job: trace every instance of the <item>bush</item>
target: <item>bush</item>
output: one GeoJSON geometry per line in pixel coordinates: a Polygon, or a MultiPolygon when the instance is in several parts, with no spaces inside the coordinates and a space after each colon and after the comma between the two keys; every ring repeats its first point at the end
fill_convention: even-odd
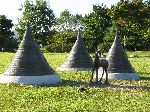
{"type": "Polygon", "coordinates": [[[44,47],[43,49],[42,47],[42,52],[47,52],[56,53],[69,52],[70,52],[70,51],[72,47],[74,45],[70,43],[62,45],[62,44],[57,43],[53,43],[49,45],[44,47]]]}

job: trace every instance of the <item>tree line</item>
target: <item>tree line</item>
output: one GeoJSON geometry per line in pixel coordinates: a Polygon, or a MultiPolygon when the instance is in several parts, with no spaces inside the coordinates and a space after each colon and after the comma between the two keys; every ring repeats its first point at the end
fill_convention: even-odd
{"type": "Polygon", "coordinates": [[[106,7],[104,4],[98,5],[93,5],[93,11],[83,16],[79,14],[74,15],[70,13],[67,9],[61,12],[60,16],[56,17],[52,10],[48,1],[44,0],[35,0],[35,2],[28,0],[26,0],[19,10],[21,11],[23,16],[18,20],[18,24],[14,26],[12,22],[13,21],[9,19],[4,15],[0,15],[0,50],[12,51],[16,50],[18,44],[22,38],[25,31],[25,25],[27,21],[30,23],[34,37],[38,44],[42,47],[41,49],[45,52],[69,52],[72,47],[76,39],[78,29],[82,30],[82,36],[89,51],[93,51],[94,47],[98,47],[104,50],[108,50],[110,47],[116,34],[116,28],[119,27],[118,31],[119,30],[122,43],[125,49],[130,50],[150,50],[150,4],[149,0],[145,1],[139,0],[121,0],[115,5],[111,6],[111,8],[106,7]],[[17,31],[19,35],[19,39],[13,37],[14,34],[12,30],[13,25],[17,31]]]}

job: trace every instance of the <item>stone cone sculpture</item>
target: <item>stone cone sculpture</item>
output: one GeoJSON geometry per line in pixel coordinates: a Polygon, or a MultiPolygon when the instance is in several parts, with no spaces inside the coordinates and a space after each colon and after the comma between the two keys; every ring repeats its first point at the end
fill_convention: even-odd
{"type": "MultiPolygon", "coordinates": [[[[127,56],[121,44],[118,34],[117,34],[111,47],[109,51],[108,55],[106,59],[107,59],[109,63],[108,70],[108,78],[110,79],[125,80],[136,80],[140,79],[139,75],[135,72],[130,63],[128,60],[127,56]]],[[[99,70],[99,77],[101,77],[101,70],[99,70]]],[[[102,78],[105,78],[105,74],[104,77],[102,78]]]]}
{"type": "Polygon", "coordinates": [[[0,75],[0,83],[10,83],[10,82],[22,84],[33,84],[37,85],[44,84],[54,84],[60,82],[61,80],[59,75],[55,73],[55,71],[51,68],[43,55],[40,50],[38,46],[35,42],[32,35],[31,29],[29,23],[27,23],[27,26],[25,34],[23,39],[20,44],[15,56],[11,63],[4,73],[0,75]]]}
{"type": "Polygon", "coordinates": [[[90,56],[88,52],[84,42],[82,38],[81,39],[81,34],[79,30],[78,33],[77,39],[73,47],[72,46],[72,50],[71,50],[69,55],[67,59],[58,69],[58,70],[63,71],[85,71],[92,70],[93,64],[92,58],[90,56]]]}

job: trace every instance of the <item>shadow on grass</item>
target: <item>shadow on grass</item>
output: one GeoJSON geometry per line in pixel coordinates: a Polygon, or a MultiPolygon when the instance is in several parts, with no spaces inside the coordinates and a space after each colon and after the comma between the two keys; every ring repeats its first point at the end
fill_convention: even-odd
{"type": "Polygon", "coordinates": [[[79,88],[83,87],[84,88],[89,87],[93,88],[91,87],[104,88],[109,88],[107,87],[114,88],[120,88],[135,89],[139,89],[150,90],[150,86],[145,86],[133,85],[119,84],[114,83],[116,84],[111,83],[107,84],[103,83],[95,84],[89,84],[89,82],[78,81],[66,80],[62,80],[62,82],[58,84],[54,85],[56,84],[52,85],[42,85],[45,87],[68,87],[66,86],[71,87],[81,87],[79,88]]]}
{"type": "Polygon", "coordinates": [[[145,80],[150,81],[150,77],[140,77],[140,80],[145,80]]]}
{"type": "Polygon", "coordinates": [[[130,85],[121,85],[113,84],[109,84],[111,85],[107,87],[118,88],[124,88],[133,89],[137,89],[150,90],[150,86],[144,86],[130,85]]]}
{"type": "Polygon", "coordinates": [[[137,72],[140,74],[146,74],[150,75],[150,73],[146,72],[137,72]]]}
{"type": "Polygon", "coordinates": [[[40,85],[38,86],[41,87],[41,86],[48,87],[68,87],[66,86],[71,87],[79,87],[84,86],[88,86],[90,85],[86,82],[77,81],[69,80],[63,80],[62,78],[62,82],[57,84],[52,84],[44,85],[46,84],[40,85]]]}

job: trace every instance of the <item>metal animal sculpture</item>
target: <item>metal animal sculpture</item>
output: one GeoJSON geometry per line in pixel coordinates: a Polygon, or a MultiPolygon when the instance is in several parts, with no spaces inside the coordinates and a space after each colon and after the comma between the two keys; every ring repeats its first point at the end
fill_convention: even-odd
{"type": "Polygon", "coordinates": [[[93,78],[94,70],[96,73],[96,83],[97,83],[102,80],[104,73],[105,71],[106,75],[106,78],[105,83],[108,83],[108,74],[107,69],[109,64],[107,60],[105,59],[100,59],[102,54],[101,50],[96,50],[95,55],[95,57],[93,67],[91,78],[90,82],[92,82],[93,78]],[[102,76],[98,82],[98,70],[101,66],[103,70],[102,75],[102,76]]]}

